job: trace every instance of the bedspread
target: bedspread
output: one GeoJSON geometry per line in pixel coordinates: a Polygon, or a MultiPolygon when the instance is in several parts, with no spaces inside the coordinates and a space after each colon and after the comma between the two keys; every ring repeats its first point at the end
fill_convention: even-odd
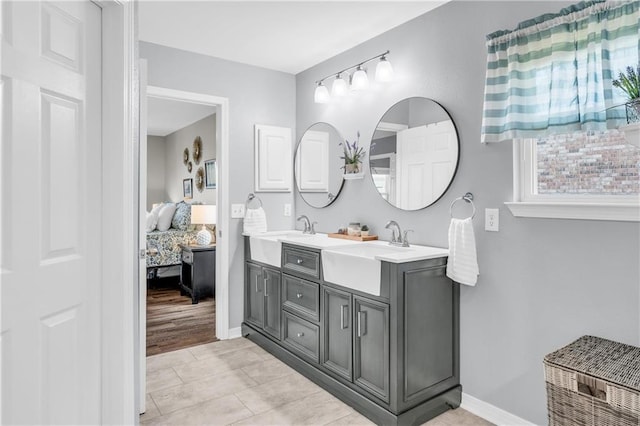
{"type": "Polygon", "coordinates": [[[147,250],[151,251],[146,258],[147,268],[152,268],[176,265],[181,263],[181,251],[180,244],[188,244],[195,241],[198,230],[178,230],[172,228],[166,231],[153,231],[147,233],[147,250]]]}

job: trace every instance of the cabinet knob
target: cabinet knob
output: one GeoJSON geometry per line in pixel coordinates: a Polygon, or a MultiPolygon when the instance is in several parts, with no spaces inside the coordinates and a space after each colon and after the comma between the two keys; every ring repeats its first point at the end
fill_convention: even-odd
{"type": "Polygon", "coordinates": [[[299,299],[303,298],[303,294],[302,293],[298,293],[297,292],[296,297],[299,299]]]}
{"type": "Polygon", "coordinates": [[[297,264],[299,265],[303,263],[303,259],[299,258],[297,260],[297,264]]]}
{"type": "Polygon", "coordinates": [[[298,334],[297,332],[297,337],[299,338],[304,336],[304,333],[303,332],[299,332],[298,334]]]}

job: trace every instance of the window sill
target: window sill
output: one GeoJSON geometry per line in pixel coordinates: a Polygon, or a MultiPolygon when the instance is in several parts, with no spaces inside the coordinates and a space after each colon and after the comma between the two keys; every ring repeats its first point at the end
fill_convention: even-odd
{"type": "Polygon", "coordinates": [[[613,204],[591,203],[561,203],[539,202],[507,202],[504,203],[515,217],[549,218],[591,220],[620,221],[640,222],[640,204],[613,204]]]}

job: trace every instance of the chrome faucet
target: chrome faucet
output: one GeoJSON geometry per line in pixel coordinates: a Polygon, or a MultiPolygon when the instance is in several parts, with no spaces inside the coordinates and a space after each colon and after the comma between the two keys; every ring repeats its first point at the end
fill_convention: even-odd
{"type": "Polygon", "coordinates": [[[306,215],[302,215],[297,218],[297,221],[304,221],[304,228],[303,233],[306,234],[315,234],[315,231],[314,226],[317,222],[312,223],[311,224],[309,219],[306,215]]]}
{"type": "Polygon", "coordinates": [[[396,221],[390,220],[385,226],[386,229],[391,229],[392,233],[392,237],[389,245],[399,246],[404,247],[409,247],[409,244],[407,236],[408,232],[412,232],[412,230],[407,230],[403,234],[400,227],[396,221]]]}

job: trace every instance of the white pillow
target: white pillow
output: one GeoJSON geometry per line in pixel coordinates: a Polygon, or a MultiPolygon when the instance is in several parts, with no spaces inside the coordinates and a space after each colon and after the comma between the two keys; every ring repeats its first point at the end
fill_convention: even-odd
{"type": "Polygon", "coordinates": [[[158,217],[160,209],[164,206],[161,202],[153,207],[151,211],[147,213],[146,222],[146,232],[150,232],[156,229],[158,221],[158,217]]]}
{"type": "Polygon", "coordinates": [[[153,211],[151,212],[147,212],[146,221],[146,232],[150,232],[156,229],[157,224],[158,220],[158,216],[153,211]]]}
{"type": "Polygon", "coordinates": [[[166,231],[170,228],[172,219],[176,209],[176,205],[173,203],[167,203],[162,206],[158,214],[157,230],[162,231],[166,231]]]}

